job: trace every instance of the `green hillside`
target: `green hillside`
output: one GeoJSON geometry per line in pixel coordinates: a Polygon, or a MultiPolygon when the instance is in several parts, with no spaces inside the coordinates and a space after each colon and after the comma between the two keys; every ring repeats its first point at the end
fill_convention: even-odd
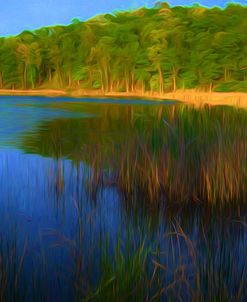
{"type": "Polygon", "coordinates": [[[170,7],[165,2],[151,9],[143,8],[135,11],[119,12],[112,14],[100,15],[85,22],[74,19],[71,25],[46,27],[33,31],[25,31],[14,37],[0,37],[0,88],[15,89],[54,88],[77,89],[101,89],[105,92],[157,91],[161,94],[183,88],[197,88],[207,91],[211,90],[220,91],[247,91],[247,6],[229,5],[224,9],[216,7],[210,9],[198,6],[186,7],[170,7]]]}

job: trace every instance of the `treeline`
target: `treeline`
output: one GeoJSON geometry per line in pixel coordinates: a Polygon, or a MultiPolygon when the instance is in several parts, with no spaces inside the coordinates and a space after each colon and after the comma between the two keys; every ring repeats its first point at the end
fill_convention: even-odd
{"type": "Polygon", "coordinates": [[[232,91],[247,91],[247,6],[229,5],[224,9],[216,7],[210,9],[198,6],[186,7],[171,7],[166,3],[158,3],[151,9],[143,8],[128,12],[117,12],[113,14],[100,15],[85,22],[76,19],[68,26],[45,27],[34,31],[25,31],[17,36],[0,38],[0,88],[13,89],[58,88],[75,89],[79,88],[90,89],[100,89],[105,92],[110,91],[142,92],[149,91],[162,93],[185,88],[198,88],[203,90],[232,91]]]}

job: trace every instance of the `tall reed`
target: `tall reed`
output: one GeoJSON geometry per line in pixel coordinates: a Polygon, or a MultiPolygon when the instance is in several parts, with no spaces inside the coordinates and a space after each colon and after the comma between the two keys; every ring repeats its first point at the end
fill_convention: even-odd
{"type": "MultiPolygon", "coordinates": [[[[145,117],[136,117],[130,128],[132,133],[128,139],[121,142],[117,147],[111,144],[112,149],[108,148],[108,153],[98,147],[97,152],[89,153],[95,157],[91,158],[93,174],[98,176],[95,184],[99,183],[99,175],[107,175],[106,179],[109,184],[116,184],[120,191],[128,197],[132,194],[144,194],[151,204],[163,200],[175,203],[192,202],[206,202],[212,204],[225,204],[231,202],[246,202],[247,190],[247,111],[228,107],[205,107],[198,109],[186,106],[170,106],[168,107],[161,107],[156,115],[145,117]],[[110,172],[105,174],[98,172],[108,165],[110,172]]],[[[92,145],[88,145],[88,152],[92,145]]]]}

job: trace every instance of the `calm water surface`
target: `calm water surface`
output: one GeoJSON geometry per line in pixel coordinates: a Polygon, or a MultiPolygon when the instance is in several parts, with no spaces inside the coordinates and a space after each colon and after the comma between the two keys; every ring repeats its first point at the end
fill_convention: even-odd
{"type": "MultiPolygon", "coordinates": [[[[174,271],[178,265],[186,265],[187,269],[186,273],[191,286],[195,288],[193,268],[194,260],[188,247],[188,239],[197,253],[197,264],[205,261],[205,265],[226,274],[230,264],[235,267],[235,275],[228,283],[228,290],[233,297],[246,269],[247,238],[246,227],[246,211],[241,208],[224,210],[214,215],[207,210],[202,210],[200,205],[191,209],[185,208],[175,209],[162,206],[156,209],[142,203],[142,195],[134,197],[140,201],[128,205],[116,185],[105,184],[100,186],[100,190],[90,191],[90,179],[94,162],[91,155],[94,151],[103,158],[106,153],[115,159],[115,153],[127,141],[132,140],[133,132],[129,124],[137,119],[144,122],[147,128],[151,125],[150,115],[159,114],[161,106],[173,106],[173,103],[159,103],[147,101],[110,100],[75,100],[67,98],[55,99],[36,97],[0,97],[0,233],[4,257],[17,259],[18,278],[9,276],[9,282],[17,282],[18,294],[16,300],[29,301],[70,301],[83,298],[83,290],[89,285],[95,287],[101,275],[100,264],[100,257],[103,245],[108,242],[109,254],[113,253],[114,245],[120,240],[124,251],[126,242],[130,242],[131,250],[134,251],[140,242],[144,241],[150,252],[149,256],[150,268],[153,260],[169,265],[169,269],[164,278],[168,282],[174,278],[174,271]],[[165,236],[171,232],[179,233],[182,239],[165,236]],[[204,237],[210,238],[210,246],[205,247],[204,237]],[[16,251],[11,257],[11,248],[16,251]],[[186,235],[187,241],[181,235],[186,235]]],[[[105,160],[104,168],[107,173],[111,170],[111,164],[105,160]]],[[[140,128],[137,133],[141,139],[145,140],[145,133],[140,128]]],[[[11,285],[7,294],[11,296],[11,285]]]]}

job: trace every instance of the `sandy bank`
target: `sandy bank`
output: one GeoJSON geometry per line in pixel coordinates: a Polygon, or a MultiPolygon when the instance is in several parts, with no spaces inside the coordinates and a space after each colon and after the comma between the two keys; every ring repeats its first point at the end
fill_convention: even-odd
{"type": "Polygon", "coordinates": [[[50,97],[61,96],[66,96],[78,98],[81,97],[126,97],[141,98],[163,100],[165,99],[170,100],[178,100],[186,103],[193,104],[199,106],[206,104],[215,105],[230,105],[239,107],[243,108],[247,108],[247,93],[235,92],[203,92],[195,90],[179,90],[161,95],[157,93],[153,93],[147,92],[143,94],[139,92],[111,92],[105,93],[100,90],[62,90],[48,89],[26,90],[14,90],[0,89],[0,95],[11,95],[46,96],[50,97]]]}
{"type": "Polygon", "coordinates": [[[62,90],[50,89],[44,89],[22,90],[4,89],[0,89],[0,95],[10,95],[15,96],[13,95],[20,96],[46,96],[50,97],[57,96],[67,96],[67,95],[66,91],[62,90]]]}

